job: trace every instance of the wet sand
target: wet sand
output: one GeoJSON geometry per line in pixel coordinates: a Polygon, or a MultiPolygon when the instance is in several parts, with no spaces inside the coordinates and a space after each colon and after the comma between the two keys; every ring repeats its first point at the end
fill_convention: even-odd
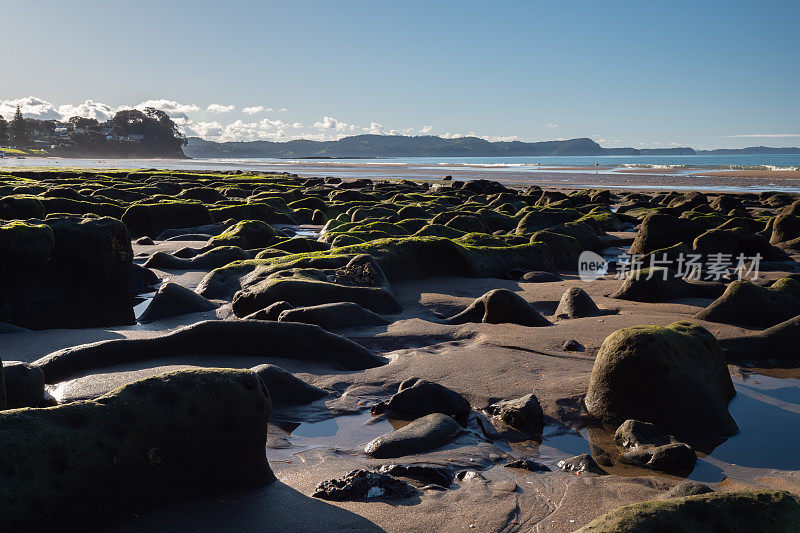
{"type": "MultiPolygon", "coordinates": [[[[279,482],[268,487],[195,499],[142,513],[111,528],[120,531],[158,530],[168,523],[171,530],[431,531],[446,524],[449,531],[572,531],[595,517],[620,506],[657,497],[682,479],[618,463],[606,477],[579,476],[557,470],[557,461],[598,447],[618,455],[611,441],[612,428],[585,430],[579,401],[587,388],[594,356],[605,336],[621,328],[636,325],[662,325],[689,318],[712,300],[688,299],[656,304],[638,303],[608,298],[622,283],[613,278],[587,283],[567,274],[563,281],[536,284],[483,278],[440,277],[392,285],[405,310],[389,326],[340,331],[344,335],[391,359],[389,365],[358,372],[344,372],[329,365],[270,358],[209,357],[160,360],[105,368],[58,385],[50,391],[62,400],[90,398],[134,380],[171,370],[196,367],[247,367],[266,362],[277,364],[312,384],[335,392],[335,397],[309,406],[273,412],[267,454],[279,482]],[[423,490],[420,496],[400,504],[388,502],[325,502],[309,497],[318,483],[353,471],[398,461],[371,459],[360,451],[366,442],[391,428],[385,420],[373,421],[366,408],[393,393],[401,381],[412,376],[428,379],[461,392],[477,411],[497,400],[534,392],[542,403],[547,423],[543,442],[523,441],[508,445],[483,439],[477,427],[444,448],[413,457],[414,462],[469,469],[479,473],[450,490],[423,490]],[[522,295],[555,325],[532,329],[511,324],[445,325],[433,314],[457,312],[489,289],[506,288],[522,295]],[[587,291],[600,308],[618,310],[617,314],[579,319],[554,320],[555,304],[566,289],[577,285],[587,291]],[[511,458],[533,458],[551,468],[552,472],[536,473],[502,467],[511,458]],[[571,338],[586,346],[585,352],[564,352],[561,346],[571,338]],[[278,427],[282,419],[302,421],[291,434],[278,427]]],[[[782,488],[800,494],[794,439],[781,439],[779,427],[767,455],[757,446],[764,432],[750,414],[737,413],[735,405],[731,409],[743,432],[729,441],[743,441],[745,453],[712,453],[701,459],[690,478],[705,482],[720,491],[756,486],[782,488]]],[[[47,331],[0,335],[0,352],[30,362],[59,348],[110,338],[143,338],[201,320],[229,316],[229,303],[214,313],[198,313],[131,327],[47,331]]],[[[784,402],[774,384],[750,394],[750,389],[759,379],[758,369],[730,367],[740,392],[735,401],[749,402],[746,410],[800,428],[800,393],[784,402]],[[781,410],[783,419],[769,414],[781,410]]],[[[194,289],[206,271],[159,270],[156,274],[194,289]]],[[[173,251],[190,242],[174,241],[134,247],[139,262],[156,250],[173,251]]],[[[748,333],[741,327],[698,321],[721,339],[748,333]]],[[[767,272],[762,275],[775,280],[782,272],[767,272]]],[[[800,392],[796,378],[789,386],[800,392]]]]}

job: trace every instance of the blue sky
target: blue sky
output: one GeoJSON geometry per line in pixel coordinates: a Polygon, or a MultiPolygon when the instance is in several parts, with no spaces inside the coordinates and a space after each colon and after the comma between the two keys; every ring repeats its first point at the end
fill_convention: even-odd
{"type": "Polygon", "coordinates": [[[28,116],[52,118],[74,114],[105,116],[121,106],[152,104],[171,112],[187,133],[225,140],[328,138],[367,132],[480,136],[528,140],[591,137],[605,146],[800,146],[800,1],[657,2],[583,1],[576,2],[324,1],[140,1],[134,2],[2,0],[3,81],[0,85],[0,113],[8,116],[19,102],[28,116]]]}

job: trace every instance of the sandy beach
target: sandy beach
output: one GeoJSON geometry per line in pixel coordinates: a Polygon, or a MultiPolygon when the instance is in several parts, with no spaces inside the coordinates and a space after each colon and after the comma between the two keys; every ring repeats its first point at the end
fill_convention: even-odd
{"type": "MultiPolygon", "coordinates": [[[[745,312],[732,319],[713,314],[732,278],[695,284],[677,280],[667,291],[616,276],[618,255],[668,246],[682,230],[693,249],[707,255],[722,241],[730,252],[759,250],[765,256],[760,270],[749,279],[757,290],[793,284],[800,271],[793,233],[769,218],[796,207],[796,194],[706,194],[613,189],[595,175],[594,192],[565,186],[514,190],[507,181],[422,182],[311,180],[284,175],[236,174],[197,175],[166,172],[96,174],[8,174],[0,185],[17,196],[25,190],[35,201],[2,200],[2,211],[8,231],[55,231],[55,247],[78,231],[122,231],[128,242],[97,248],[95,265],[118,269],[104,254],[112,253],[145,282],[128,308],[134,320],[111,323],[108,314],[70,316],[53,310],[32,316],[19,311],[33,304],[31,291],[12,291],[13,304],[4,308],[0,350],[4,361],[22,361],[44,372],[45,404],[56,410],[114,396],[132,384],[159,382],[165,373],[195,370],[281,368],[281,382],[271,374],[258,374],[272,398],[264,451],[275,481],[251,487],[224,487],[212,479],[156,505],[110,508],[105,528],[118,531],[177,530],[431,531],[445,523],[450,531],[574,531],[620,506],[658,500],[688,480],[718,494],[773,489],[800,494],[800,463],[793,444],[800,427],[797,362],[791,353],[749,351],[746,360],[735,356],[738,342],[784,320],[753,322],[745,312]],[[615,436],[619,424],[586,406],[587,391],[596,386],[595,368],[614,333],[643,325],[665,331],[681,320],[700,327],[729,359],[719,363],[735,395],[721,407],[739,429],[726,435],[701,435],[674,425],[673,445],[691,449],[692,462],[669,469],[631,461],[615,436]],[[468,411],[441,415],[458,430],[436,445],[430,432],[417,437],[414,451],[378,453],[383,439],[395,439],[437,410],[444,399],[460,398],[468,411]],[[392,469],[418,467],[418,473],[384,475],[380,483],[400,484],[406,495],[397,498],[379,484],[360,496],[320,497],[321,486],[357,470],[367,476],[392,469]],[[542,420],[533,432],[497,416],[494,405],[532,395],[542,420]],[[445,397],[411,404],[427,416],[405,415],[391,407],[415,378],[445,397]],[[613,262],[608,273],[582,280],[576,253],[590,249],[613,262]],[[213,327],[216,333],[202,341],[192,336],[213,327]],[[739,230],[714,229],[738,219],[739,230]],[[170,200],[157,201],[160,190],[173,190],[170,200]],[[663,220],[669,231],[658,233],[655,225],[663,220]],[[527,459],[530,469],[508,466],[527,459]]],[[[57,255],[61,270],[84,258],[57,255]]],[[[111,270],[92,275],[113,287],[111,270]]],[[[743,177],[724,175],[723,183],[742,183],[743,177]]],[[[27,272],[11,270],[24,288],[27,272]]],[[[31,271],[44,277],[51,263],[31,271]]],[[[214,459],[224,464],[235,450],[214,459]]],[[[81,288],[84,299],[98,286],[81,288]]],[[[54,281],[51,296],[65,288],[54,281]]]]}

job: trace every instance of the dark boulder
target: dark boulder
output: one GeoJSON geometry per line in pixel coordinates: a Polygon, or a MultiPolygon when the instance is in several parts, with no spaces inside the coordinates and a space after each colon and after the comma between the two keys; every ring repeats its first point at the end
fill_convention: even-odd
{"type": "Polygon", "coordinates": [[[720,346],[712,334],[702,327],[686,322],[677,322],[667,326],[639,326],[618,330],[605,339],[596,357],[585,401],[586,407],[591,414],[607,422],[616,423],[629,419],[651,422],[678,436],[709,437],[731,436],[739,431],[727,407],[735,392],[720,346]]]}
{"type": "Polygon", "coordinates": [[[499,419],[507,425],[522,432],[527,434],[532,437],[541,437],[544,424],[543,412],[540,403],[534,394],[529,394],[515,399],[497,402],[489,406],[487,410],[491,415],[499,419]]]}
{"type": "Polygon", "coordinates": [[[328,395],[328,392],[305,382],[278,366],[269,364],[262,364],[250,369],[258,375],[267,387],[273,405],[301,405],[311,403],[328,395]]]}
{"type": "Polygon", "coordinates": [[[301,307],[285,310],[279,314],[278,321],[298,322],[317,325],[327,330],[378,326],[390,324],[387,320],[375,313],[364,308],[359,304],[351,302],[341,302],[339,303],[323,304],[315,306],[301,307]]]}
{"type": "Polygon", "coordinates": [[[486,293],[477,299],[465,310],[445,320],[446,324],[461,324],[469,322],[479,322],[495,324],[510,323],[526,326],[546,326],[551,324],[543,317],[525,300],[520,296],[506,289],[496,289],[486,293]]]}
{"type": "Polygon", "coordinates": [[[699,235],[704,232],[703,226],[693,221],[678,218],[664,214],[651,214],[646,217],[642,223],[634,241],[630,248],[629,254],[645,254],[657,250],[669,247],[679,243],[690,243],[699,235]]]}
{"type": "Polygon", "coordinates": [[[665,500],[651,500],[619,508],[599,517],[575,532],[578,533],[602,533],[623,532],[632,533],[675,532],[690,533],[767,531],[775,533],[792,533],[800,530],[800,498],[787,492],[759,490],[738,492],[718,492],[665,500]]]}
{"type": "Polygon", "coordinates": [[[167,229],[186,228],[210,224],[214,222],[211,214],[205,206],[199,203],[189,202],[171,201],[160,203],[145,203],[132,205],[126,209],[121,218],[122,222],[126,225],[132,237],[136,238],[144,236],[156,237],[167,229]]]}
{"type": "Polygon", "coordinates": [[[628,272],[625,280],[619,291],[610,296],[613,298],[632,301],[649,302],[660,302],[692,297],[701,298],[716,298],[725,291],[725,286],[722,282],[700,281],[688,281],[680,277],[676,277],[674,273],[665,267],[655,267],[651,268],[644,268],[628,272]]]}
{"type": "Polygon", "coordinates": [[[783,322],[800,314],[800,281],[786,277],[776,281],[769,287],[762,287],[746,281],[735,281],[729,285],[723,294],[706,308],[695,314],[695,318],[715,322],[758,327],[769,327],[783,322]]]}
{"type": "Polygon", "coordinates": [[[397,392],[388,401],[376,404],[372,409],[373,414],[385,413],[389,418],[395,418],[403,420],[414,420],[432,413],[441,413],[451,416],[462,425],[466,425],[471,408],[469,402],[462,396],[456,392],[440,384],[417,378],[410,378],[403,381],[400,385],[397,392]]]}
{"type": "Polygon", "coordinates": [[[714,490],[703,484],[691,481],[683,481],[673,487],[662,495],[661,498],[664,499],[678,498],[688,496],[692,496],[714,492],[714,490]]]}
{"type": "Polygon", "coordinates": [[[769,359],[774,359],[786,361],[795,361],[800,359],[797,349],[800,344],[800,316],[796,316],[769,328],[749,335],[724,339],[719,341],[727,360],[736,362],[741,361],[755,361],[769,359]]]}
{"type": "Polygon", "coordinates": [[[591,455],[587,454],[582,454],[570,458],[559,461],[557,465],[559,469],[570,472],[581,474],[585,473],[601,475],[605,475],[607,473],[597,463],[591,455]]]}
{"type": "Polygon", "coordinates": [[[531,271],[523,274],[519,281],[533,283],[556,282],[563,279],[559,276],[550,272],[540,271],[531,271]]]}
{"type": "Polygon", "coordinates": [[[245,319],[254,320],[258,320],[277,321],[281,313],[286,310],[294,309],[294,306],[284,301],[279,301],[272,304],[265,308],[244,317],[245,319]]]}
{"type": "Polygon", "coordinates": [[[633,419],[629,419],[622,423],[615,432],[614,437],[616,443],[623,448],[635,448],[649,446],[659,446],[667,444],[671,441],[670,436],[666,434],[654,424],[633,419]]]}
{"type": "Polygon", "coordinates": [[[392,458],[423,453],[444,446],[452,441],[462,430],[458,423],[449,416],[439,413],[433,413],[417,419],[397,430],[382,436],[378,437],[367,444],[364,450],[367,454],[375,458],[392,458]]]}
{"type": "Polygon", "coordinates": [[[202,322],[149,338],[110,340],[63,349],[52,353],[33,363],[44,371],[47,384],[57,383],[89,370],[122,364],[162,358],[227,354],[233,356],[268,357],[318,361],[328,361],[349,369],[364,369],[383,365],[385,361],[361,346],[343,337],[327,332],[315,325],[252,320],[222,321],[212,320],[202,322]]]}
{"type": "Polygon", "coordinates": [[[624,452],[621,456],[621,461],[630,464],[650,469],[668,472],[682,472],[689,473],[694,465],[697,458],[693,449],[684,443],[676,442],[658,446],[638,447],[624,452]]]}
{"type": "Polygon", "coordinates": [[[417,490],[406,482],[395,478],[385,473],[362,470],[354,470],[342,478],[324,481],[317,485],[312,496],[331,501],[388,500],[406,498],[417,494],[417,490]]]}
{"type": "Polygon", "coordinates": [[[26,407],[37,407],[44,393],[45,379],[41,369],[28,363],[16,361],[8,361],[0,363],[4,367],[0,377],[1,381],[4,375],[7,408],[12,409],[26,407]]]}
{"type": "Polygon", "coordinates": [[[170,317],[186,314],[214,310],[217,306],[205,298],[187,288],[172,282],[167,282],[160,287],[150,303],[139,318],[139,322],[148,323],[170,317]]]}
{"type": "Polygon", "coordinates": [[[258,377],[251,371],[212,369],[169,373],[129,384],[95,400],[75,402],[45,409],[23,409],[0,412],[0,464],[7,465],[0,482],[0,523],[5,531],[80,530],[103,529],[110,522],[147,508],[190,497],[225,490],[266,484],[274,479],[265,454],[266,428],[270,413],[270,398],[258,377]]]}
{"type": "Polygon", "coordinates": [[[607,312],[599,309],[589,295],[582,289],[578,287],[572,287],[565,292],[562,296],[555,312],[556,318],[578,318],[589,317],[607,314],[607,312]]]}

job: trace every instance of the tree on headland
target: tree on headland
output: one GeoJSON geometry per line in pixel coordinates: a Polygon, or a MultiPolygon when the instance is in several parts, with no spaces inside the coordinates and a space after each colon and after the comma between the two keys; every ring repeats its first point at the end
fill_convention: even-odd
{"type": "Polygon", "coordinates": [[[2,115],[0,115],[0,146],[5,146],[8,141],[8,123],[2,115]]]}
{"type": "Polygon", "coordinates": [[[11,122],[11,144],[17,147],[25,147],[28,143],[28,134],[26,124],[19,106],[17,106],[16,111],[11,122]]]}
{"type": "Polygon", "coordinates": [[[142,111],[133,109],[118,111],[112,120],[114,133],[122,137],[126,137],[134,134],[143,136],[142,144],[155,154],[168,155],[182,154],[182,148],[187,142],[185,136],[180,133],[176,125],[164,111],[149,107],[142,111]]]}

